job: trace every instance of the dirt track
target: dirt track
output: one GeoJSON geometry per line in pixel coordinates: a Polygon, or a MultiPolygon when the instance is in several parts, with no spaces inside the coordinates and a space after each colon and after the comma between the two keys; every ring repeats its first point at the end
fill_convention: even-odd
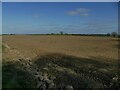
{"type": "Polygon", "coordinates": [[[93,58],[100,58],[108,60],[112,60],[113,61],[117,59],[118,58],[118,54],[117,43],[118,45],[117,39],[113,38],[105,37],[101,37],[83,36],[46,36],[40,36],[16,35],[6,35],[8,36],[3,36],[3,43],[5,43],[14,49],[15,49],[21,52],[24,56],[33,58],[37,56],[38,55],[42,55],[46,53],[61,53],[69,55],[78,56],[76,57],[93,58]]]}

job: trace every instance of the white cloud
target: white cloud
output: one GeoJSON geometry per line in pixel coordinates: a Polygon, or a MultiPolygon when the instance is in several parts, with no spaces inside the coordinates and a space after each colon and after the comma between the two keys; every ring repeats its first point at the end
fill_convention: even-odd
{"type": "Polygon", "coordinates": [[[84,13],[79,15],[83,16],[88,16],[90,14],[86,13],[84,13]]]}
{"type": "Polygon", "coordinates": [[[77,8],[76,10],[67,12],[68,15],[77,15],[84,16],[88,16],[90,11],[89,9],[83,8],[77,8]]]}

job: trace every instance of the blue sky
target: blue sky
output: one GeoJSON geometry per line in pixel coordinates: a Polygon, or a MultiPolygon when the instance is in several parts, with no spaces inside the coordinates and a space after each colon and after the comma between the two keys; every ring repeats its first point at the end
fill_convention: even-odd
{"type": "Polygon", "coordinates": [[[2,34],[2,5],[0,1],[0,34],[2,34]]]}
{"type": "Polygon", "coordinates": [[[2,2],[119,2],[119,0],[2,0],[2,2]]]}
{"type": "Polygon", "coordinates": [[[90,33],[110,33],[114,31],[116,31],[117,33],[118,27],[118,8],[117,3],[113,2],[109,3],[111,2],[104,3],[82,2],[59,2],[53,3],[55,2],[41,2],[37,3],[29,2],[20,2],[16,3],[10,2],[3,2],[2,5],[2,28],[2,32],[5,33],[25,34],[53,33],[58,33],[61,31],[65,32],[66,33],[90,33]]]}

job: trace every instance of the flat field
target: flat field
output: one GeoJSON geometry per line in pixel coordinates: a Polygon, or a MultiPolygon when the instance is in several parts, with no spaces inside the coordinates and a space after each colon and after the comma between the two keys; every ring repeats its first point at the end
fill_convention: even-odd
{"type": "Polygon", "coordinates": [[[79,88],[95,88],[93,87],[102,88],[114,88],[118,87],[115,80],[117,80],[117,75],[118,69],[117,65],[118,57],[118,41],[120,41],[116,38],[109,37],[87,36],[82,36],[50,35],[37,35],[39,36],[33,35],[4,35],[3,37],[3,41],[4,47],[6,47],[3,51],[3,66],[4,64],[3,71],[3,75],[5,79],[7,77],[11,83],[6,80],[3,81],[3,87],[26,87],[39,88],[43,88],[42,86],[46,85],[46,88],[51,88],[49,87],[56,88],[73,88],[77,90],[79,88]],[[29,79],[31,83],[27,83],[23,82],[28,78],[25,78],[29,73],[30,78],[36,78],[34,74],[34,73],[38,72],[40,77],[42,76],[43,78],[43,82],[39,78],[39,82],[32,80],[34,79],[29,79]],[[44,82],[48,83],[46,79],[47,78],[54,78],[48,80],[51,82],[50,85],[44,84],[44,82]],[[8,78],[10,77],[12,76],[13,72],[15,73],[14,75],[18,74],[17,75],[17,77],[15,76],[13,78],[8,78]],[[19,82],[19,78],[18,77],[24,78],[24,80],[19,82]],[[23,74],[24,72],[24,77],[19,76],[22,72],[23,74]],[[19,72],[14,72],[16,70],[19,71],[18,68],[20,68],[20,74],[19,72]],[[8,75],[8,71],[12,72],[12,73],[8,75]],[[13,71],[11,69],[12,68],[16,69],[13,71]],[[43,83],[40,85],[41,81],[43,83]],[[25,68],[22,70],[21,68],[25,68]],[[25,72],[23,71],[26,70],[25,72]]]}
{"type": "Polygon", "coordinates": [[[99,58],[106,58],[104,59],[113,61],[117,60],[118,56],[118,40],[116,38],[104,37],[86,36],[42,36],[18,35],[9,35],[7,36],[3,36],[3,43],[4,43],[13,48],[16,49],[25,55],[25,56],[30,57],[31,57],[37,54],[37,55],[41,55],[45,53],[60,53],[64,54],[71,55],[79,57],[92,58],[92,57],[99,58]]]}

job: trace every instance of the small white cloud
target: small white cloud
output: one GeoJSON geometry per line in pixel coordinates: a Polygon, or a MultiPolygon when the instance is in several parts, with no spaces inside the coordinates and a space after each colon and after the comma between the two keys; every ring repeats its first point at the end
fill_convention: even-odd
{"type": "Polygon", "coordinates": [[[78,15],[79,14],[81,16],[88,16],[89,15],[89,11],[91,10],[84,8],[80,8],[76,9],[77,10],[67,12],[68,15],[78,15]]]}
{"type": "Polygon", "coordinates": [[[88,16],[90,14],[86,13],[82,13],[84,14],[80,14],[80,16],[88,16]]]}

